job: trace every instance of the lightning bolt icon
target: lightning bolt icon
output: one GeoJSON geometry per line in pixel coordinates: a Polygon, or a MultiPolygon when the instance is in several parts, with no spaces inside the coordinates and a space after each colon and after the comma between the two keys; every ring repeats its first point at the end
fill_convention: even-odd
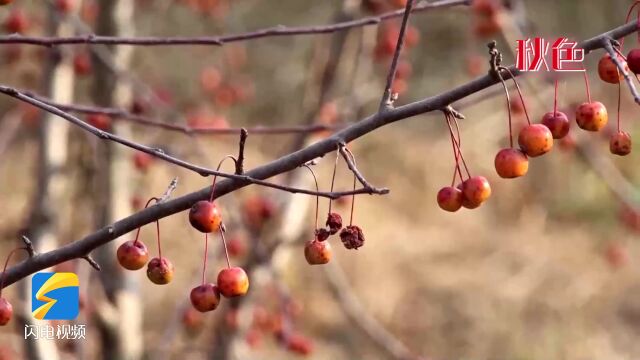
{"type": "Polygon", "coordinates": [[[79,286],[78,277],[71,273],[55,273],[39,288],[35,296],[37,300],[45,303],[33,311],[34,318],[42,320],[50,310],[59,300],[45,296],[50,292],[57,289],[76,286],[79,286]]]}

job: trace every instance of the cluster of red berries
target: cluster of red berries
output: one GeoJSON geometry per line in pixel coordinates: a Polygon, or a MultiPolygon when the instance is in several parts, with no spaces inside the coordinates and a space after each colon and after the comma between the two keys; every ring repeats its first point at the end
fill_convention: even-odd
{"type": "MultiPolygon", "coordinates": [[[[195,309],[201,312],[206,312],[214,310],[218,307],[220,300],[220,295],[228,298],[232,298],[246,295],[249,288],[249,278],[245,271],[240,267],[232,267],[230,262],[228,249],[225,237],[225,228],[223,224],[221,212],[213,200],[217,177],[214,177],[210,199],[196,202],[189,211],[189,222],[195,229],[205,234],[205,247],[203,261],[202,284],[192,289],[190,296],[191,303],[195,309]],[[217,284],[206,282],[206,274],[208,254],[208,233],[219,232],[225,251],[227,267],[219,272],[217,278],[217,284]]],[[[230,157],[225,157],[218,166],[219,169],[223,161],[230,157]]]]}
{"type": "MultiPolygon", "coordinates": [[[[139,238],[141,227],[137,231],[135,240],[126,241],[118,247],[116,254],[117,259],[120,265],[125,269],[133,271],[141,269],[147,264],[147,276],[150,281],[155,284],[162,285],[168,284],[172,281],[174,273],[174,265],[167,258],[162,256],[160,236],[160,230],[159,221],[156,221],[157,231],[158,257],[154,257],[149,262],[149,252],[145,244],[139,238]]],[[[152,201],[157,201],[157,198],[151,198],[144,207],[147,208],[152,201]]]]}
{"type": "MultiPolygon", "coordinates": [[[[355,204],[355,195],[351,196],[351,208],[349,225],[344,228],[341,215],[331,210],[333,201],[329,199],[329,209],[325,225],[322,229],[318,225],[318,216],[319,198],[317,198],[316,207],[316,228],[314,238],[306,243],[304,249],[305,260],[311,265],[319,265],[328,263],[332,256],[332,251],[331,246],[328,240],[330,236],[338,234],[345,249],[352,249],[356,250],[364,245],[365,239],[362,229],[358,226],[353,224],[353,219],[355,204]]],[[[340,153],[336,153],[336,159],[331,186],[331,191],[333,191],[338,161],[340,153]]],[[[345,147],[346,153],[351,157],[351,161],[355,164],[355,158],[353,154],[349,149],[345,147]]],[[[307,165],[305,165],[309,170],[313,176],[316,183],[316,189],[318,189],[318,184],[314,171],[307,165]]],[[[353,187],[355,191],[356,179],[354,175],[353,187]]]]}
{"type": "Polygon", "coordinates": [[[491,196],[491,188],[487,179],[482,176],[472,176],[464,159],[461,148],[461,139],[457,121],[450,112],[445,112],[445,118],[448,127],[454,155],[455,162],[453,179],[451,185],[440,189],[437,195],[437,202],[441,209],[451,212],[456,212],[462,207],[469,209],[474,209],[478,207],[491,196]],[[462,167],[464,167],[467,177],[465,181],[462,171],[462,167]],[[461,183],[456,184],[458,178],[461,183]],[[456,130],[454,135],[454,125],[456,130]]]}

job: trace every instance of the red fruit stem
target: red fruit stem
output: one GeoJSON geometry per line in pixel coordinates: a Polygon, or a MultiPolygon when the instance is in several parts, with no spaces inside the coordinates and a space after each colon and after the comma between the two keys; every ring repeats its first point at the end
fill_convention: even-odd
{"type": "Polygon", "coordinates": [[[512,122],[511,104],[510,95],[507,87],[506,84],[499,71],[497,73],[501,83],[505,92],[507,106],[508,114],[508,128],[509,136],[510,148],[514,147],[513,141],[512,122]]]}
{"type": "Polygon", "coordinates": [[[619,81],[618,84],[618,90],[617,109],[617,131],[620,132],[620,128],[621,128],[620,124],[621,120],[621,85],[619,81]]]}
{"type": "MultiPolygon", "coordinates": [[[[354,193],[352,196],[350,215],[350,220],[349,225],[350,227],[353,223],[354,212],[355,206],[355,199],[356,197],[354,193]]],[[[345,150],[349,155],[353,163],[355,169],[356,165],[356,160],[354,155],[349,148],[345,147],[345,150]]],[[[353,185],[353,189],[355,192],[356,186],[356,177],[354,172],[353,185]]]]}
{"type": "Polygon", "coordinates": [[[507,67],[503,67],[501,68],[507,71],[515,85],[525,113],[526,119],[528,124],[531,125],[531,123],[530,119],[524,99],[521,89],[515,77],[511,71],[507,67]]]}
{"type": "MultiPolygon", "coordinates": [[[[461,139],[459,127],[457,120],[454,117],[453,121],[455,125],[457,136],[457,141],[454,136],[453,142],[454,140],[454,144],[457,148],[457,152],[462,162],[468,177],[469,178],[471,177],[470,172],[467,165],[465,160],[462,154],[461,147],[461,139]]],[[[450,122],[447,122],[451,132],[453,132],[453,129],[450,122]]],[[[461,181],[463,180],[461,174],[461,181]]]]}
{"type": "MultiPolygon", "coordinates": [[[[636,0],[629,8],[625,19],[625,24],[629,22],[631,15],[633,11],[634,7],[640,3],[640,0],[636,0]]],[[[640,26],[640,9],[639,7],[638,11],[637,20],[639,28],[640,26]]],[[[625,38],[621,38],[620,44],[621,50],[623,47],[625,38]]],[[[638,31],[638,41],[640,44],[640,31],[638,31]]]]}
{"type": "Polygon", "coordinates": [[[28,251],[27,247],[17,247],[12,250],[6,258],[3,270],[3,275],[1,279],[0,280],[0,299],[2,296],[2,291],[4,287],[5,280],[6,274],[6,270],[9,262],[12,256],[16,251],[20,250],[24,250],[28,252],[28,251]]]}
{"type": "MultiPolygon", "coordinates": [[[[145,209],[148,207],[151,202],[152,201],[156,201],[156,204],[159,200],[159,199],[155,197],[153,197],[149,199],[145,205],[145,209]]],[[[138,244],[139,235],[140,235],[141,228],[140,226],[137,230],[135,239],[133,244],[138,244]]]]}
{"type": "Polygon", "coordinates": [[[454,187],[455,185],[456,175],[459,174],[460,176],[460,180],[462,181],[464,180],[461,171],[459,162],[459,154],[456,148],[453,130],[450,124],[450,120],[449,113],[445,112],[445,119],[447,123],[450,135],[451,143],[455,161],[454,172],[451,186],[454,187]]]}
{"type": "Polygon", "coordinates": [[[558,81],[557,76],[555,80],[554,93],[554,105],[553,112],[555,118],[557,111],[558,90],[558,81]]]}
{"type": "Polygon", "coordinates": [[[205,240],[204,257],[203,261],[202,280],[202,285],[205,285],[205,277],[207,265],[208,255],[208,233],[205,233],[205,240]]]}
{"type": "MultiPolygon", "coordinates": [[[[216,169],[216,171],[220,172],[219,171],[224,161],[228,159],[233,159],[235,164],[237,164],[237,160],[234,156],[230,155],[226,155],[219,163],[216,169]]],[[[213,202],[214,198],[215,187],[217,180],[217,175],[215,175],[213,179],[210,197],[209,202],[213,202]]]]}
{"type": "Polygon", "coordinates": [[[157,238],[158,250],[159,258],[162,259],[161,251],[161,247],[160,232],[159,220],[156,220],[157,234],[157,238]]]}
{"type": "MultiPolygon", "coordinates": [[[[336,149],[336,157],[333,170],[330,192],[334,192],[334,187],[338,164],[340,152],[336,149]]],[[[333,199],[329,198],[329,202],[328,213],[331,213],[333,199]]]]}
{"type": "Polygon", "coordinates": [[[220,232],[224,250],[225,252],[225,256],[228,268],[231,268],[229,255],[227,246],[226,239],[224,233],[223,227],[221,225],[220,230],[220,232]]]}
{"type": "MultiPolygon", "coordinates": [[[[316,192],[319,192],[319,188],[317,178],[314,172],[310,166],[306,164],[302,165],[309,170],[312,175],[313,176],[316,188],[316,192]]],[[[315,221],[315,229],[318,229],[318,225],[319,205],[319,196],[316,196],[316,202],[315,221]]]]}
{"type": "Polygon", "coordinates": [[[583,74],[585,82],[587,95],[588,101],[590,103],[592,102],[591,98],[591,94],[590,89],[589,80],[586,69],[583,63],[583,74]]]}

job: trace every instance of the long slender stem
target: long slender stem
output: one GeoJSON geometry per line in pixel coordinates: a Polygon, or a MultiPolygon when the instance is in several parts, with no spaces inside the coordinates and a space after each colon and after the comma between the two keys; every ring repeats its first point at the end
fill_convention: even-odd
{"type": "Polygon", "coordinates": [[[203,261],[202,280],[202,285],[206,284],[205,283],[206,276],[206,272],[208,257],[208,233],[205,232],[205,240],[204,257],[203,261]]]}
{"type": "MultiPolygon", "coordinates": [[[[227,155],[221,159],[216,169],[217,172],[219,172],[222,165],[225,160],[229,159],[233,159],[235,164],[237,165],[238,161],[237,160],[234,156],[230,155],[227,155]]],[[[211,192],[209,200],[209,202],[213,202],[214,198],[215,188],[218,175],[214,175],[213,181],[212,183],[211,192]]]]}
{"type": "MultiPolygon", "coordinates": [[[[350,214],[350,218],[349,225],[351,226],[353,223],[354,212],[355,206],[355,196],[352,196],[350,214]]],[[[356,162],[354,154],[346,147],[344,147],[345,150],[350,157],[352,162],[353,162],[354,166],[356,166],[356,162]]],[[[353,184],[353,188],[357,187],[356,186],[357,178],[354,171],[353,184]]]]}
{"type": "MultiPolygon", "coordinates": [[[[634,8],[635,7],[640,3],[640,0],[636,0],[629,8],[625,19],[625,23],[628,23],[629,21],[634,8]]],[[[638,20],[638,24],[640,27],[640,9],[639,7],[638,13],[638,17],[637,22],[638,20]]],[[[624,47],[624,38],[623,38],[620,43],[620,48],[623,49],[624,47]]],[[[640,44],[640,32],[638,32],[638,41],[640,44]]]]}
{"type": "MultiPolygon", "coordinates": [[[[140,230],[141,232],[141,228],[140,226],[137,230],[134,242],[134,245],[137,245],[139,240],[140,230]]],[[[147,202],[145,205],[144,209],[146,209],[152,201],[156,201],[156,203],[158,202],[158,198],[154,197],[151,197],[147,202]]]]}
{"type": "Polygon", "coordinates": [[[511,101],[510,96],[507,85],[506,84],[500,72],[498,70],[497,74],[499,78],[501,84],[504,90],[506,99],[508,115],[508,132],[509,136],[510,148],[514,147],[513,141],[512,124],[512,120],[511,101]]]}
{"type": "Polygon", "coordinates": [[[621,126],[621,85],[619,81],[618,83],[618,90],[617,109],[617,132],[620,132],[621,126]]]}
{"type": "Polygon", "coordinates": [[[589,80],[587,72],[583,64],[583,76],[584,76],[586,91],[589,104],[590,103],[592,102],[589,80]]]}
{"type": "Polygon", "coordinates": [[[558,79],[556,76],[554,87],[554,104],[553,111],[554,117],[556,116],[557,112],[558,94],[558,79]]]}
{"type": "Polygon", "coordinates": [[[448,126],[452,147],[455,163],[454,172],[451,186],[454,187],[457,173],[460,175],[460,180],[463,181],[463,177],[461,171],[459,161],[459,153],[456,148],[454,135],[453,130],[450,123],[450,116],[448,112],[445,112],[445,120],[448,126]]]}
{"type": "Polygon", "coordinates": [[[225,252],[225,256],[228,268],[231,268],[230,259],[227,245],[225,235],[225,231],[223,226],[221,226],[219,232],[220,230],[221,240],[222,238],[223,247],[225,252]]]}
{"type": "Polygon", "coordinates": [[[506,67],[500,67],[500,69],[505,70],[510,76],[515,85],[521,102],[525,113],[526,119],[529,125],[531,125],[531,123],[526,104],[524,100],[524,96],[523,95],[520,87],[515,77],[511,71],[506,67]]]}
{"type": "Polygon", "coordinates": [[[157,236],[157,244],[158,248],[159,258],[162,259],[161,245],[161,241],[160,230],[159,220],[156,220],[157,236]]]}
{"type": "MultiPolygon", "coordinates": [[[[470,172],[467,165],[462,153],[461,146],[460,147],[461,142],[454,137],[453,141],[456,148],[457,148],[457,152],[462,162],[468,177],[470,178],[471,177],[470,172]]],[[[460,139],[460,132],[458,124],[456,119],[454,117],[453,122],[454,122],[457,135],[458,139],[460,139]]],[[[450,122],[447,122],[451,132],[453,132],[453,129],[450,122]]],[[[461,175],[461,181],[463,180],[461,175]]]]}
{"type": "Polygon", "coordinates": [[[6,271],[9,262],[14,253],[20,250],[24,250],[28,252],[28,248],[26,247],[20,247],[13,249],[6,258],[3,270],[3,275],[0,279],[0,299],[2,296],[2,291],[4,287],[5,280],[7,272],[6,271]]]}
{"type": "MultiPolygon", "coordinates": [[[[336,151],[336,156],[332,175],[332,179],[331,183],[330,192],[333,192],[334,188],[336,175],[337,171],[338,163],[340,155],[339,149],[337,150],[336,151]]],[[[328,213],[331,213],[333,200],[329,199],[328,213]]]]}
{"type": "MultiPolygon", "coordinates": [[[[319,201],[319,197],[316,197],[315,221],[315,229],[319,228],[319,201]]],[[[319,188],[318,181],[314,171],[313,170],[309,165],[305,164],[303,166],[308,169],[311,174],[313,177],[315,183],[316,189],[317,191],[319,188]]]]}

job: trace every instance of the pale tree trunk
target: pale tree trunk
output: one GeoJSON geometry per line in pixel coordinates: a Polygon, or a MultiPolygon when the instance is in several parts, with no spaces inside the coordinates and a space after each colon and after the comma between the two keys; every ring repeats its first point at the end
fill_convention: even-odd
{"type": "MultiPolygon", "coordinates": [[[[58,245],[59,206],[68,202],[64,200],[68,180],[63,171],[67,158],[69,126],[67,122],[50,113],[45,113],[41,119],[39,130],[39,157],[37,193],[33,203],[33,208],[28,222],[27,233],[37,252],[45,252],[55,249],[58,245]]],[[[49,50],[44,75],[44,93],[54,101],[61,103],[73,103],[74,75],[70,58],[59,49],[49,50]]],[[[41,360],[58,360],[59,356],[55,341],[42,339],[30,339],[25,342],[25,354],[28,359],[41,360]]],[[[28,325],[45,325],[49,322],[35,320],[31,314],[31,276],[21,281],[22,287],[21,291],[24,306],[21,326],[28,325]]],[[[54,9],[49,8],[48,33],[52,36],[68,36],[74,34],[71,26],[59,20],[54,9]]]]}
{"type": "MultiPolygon", "coordinates": [[[[98,249],[96,254],[103,269],[100,276],[111,308],[111,321],[102,322],[100,327],[103,358],[111,360],[127,360],[140,359],[143,353],[142,334],[142,315],[143,311],[139,297],[138,274],[124,271],[115,261],[115,251],[122,241],[114,241],[98,249]]],[[[121,146],[110,143],[100,142],[97,147],[98,163],[96,178],[98,209],[98,226],[104,226],[130,214],[132,210],[130,205],[132,172],[131,161],[131,151],[121,146]]],[[[120,36],[132,36],[134,32],[133,25],[133,1],[123,0],[101,0],[96,33],[103,35],[120,36]]],[[[108,67],[98,60],[95,64],[95,83],[93,89],[93,97],[96,104],[103,106],[127,107],[131,99],[131,87],[119,79],[108,67]]],[[[110,50],[113,55],[113,65],[119,69],[126,69],[129,65],[132,53],[132,47],[115,47],[110,50]]],[[[113,132],[130,139],[131,128],[127,123],[114,124],[113,132]]]]}

